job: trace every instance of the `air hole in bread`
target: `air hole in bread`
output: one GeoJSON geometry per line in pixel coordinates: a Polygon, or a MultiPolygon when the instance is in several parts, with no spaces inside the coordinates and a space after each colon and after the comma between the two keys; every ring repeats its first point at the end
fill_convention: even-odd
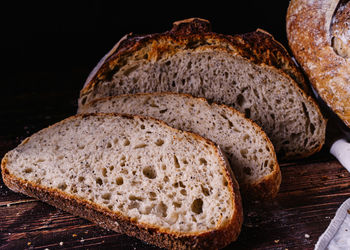
{"type": "Polygon", "coordinates": [[[157,210],[157,215],[159,215],[163,217],[166,217],[167,215],[167,205],[161,201],[157,206],[156,212],[157,210]]]}
{"type": "Polygon", "coordinates": [[[183,164],[188,164],[188,161],[185,159],[182,160],[183,164]]]}
{"type": "Polygon", "coordinates": [[[176,155],[174,155],[174,164],[175,168],[180,168],[180,165],[178,159],[176,155]]]}
{"type": "Polygon", "coordinates": [[[210,194],[210,193],[209,189],[205,187],[202,185],[201,184],[201,189],[203,193],[205,196],[209,196],[210,194]]]}
{"type": "Polygon", "coordinates": [[[197,214],[201,214],[203,211],[203,200],[199,198],[198,198],[194,200],[191,206],[192,213],[193,212],[197,214]]]}
{"type": "Polygon", "coordinates": [[[67,184],[63,182],[64,183],[60,183],[58,186],[59,189],[61,190],[65,190],[67,188],[67,184]]]}
{"type": "Polygon", "coordinates": [[[106,193],[101,196],[102,198],[102,199],[106,200],[110,200],[111,196],[111,193],[106,193]]]}
{"type": "Polygon", "coordinates": [[[136,149],[138,149],[147,147],[148,145],[149,144],[142,143],[137,145],[133,148],[136,149]]]}
{"type": "Polygon", "coordinates": [[[186,196],[187,195],[187,191],[185,189],[181,189],[180,192],[183,196],[186,196]]]}
{"type": "Polygon", "coordinates": [[[138,209],[140,205],[139,202],[134,202],[136,201],[132,202],[128,205],[128,209],[130,209],[130,210],[135,208],[138,209]]]}
{"type": "Polygon", "coordinates": [[[143,123],[140,127],[141,129],[145,129],[145,125],[143,123]]]}
{"type": "Polygon", "coordinates": [[[119,185],[123,185],[124,181],[123,182],[123,177],[118,177],[116,180],[116,184],[119,185]]]}
{"type": "Polygon", "coordinates": [[[98,177],[97,179],[96,177],[96,182],[98,185],[102,185],[103,183],[102,179],[98,177]]]}
{"type": "Polygon", "coordinates": [[[169,177],[168,176],[164,176],[163,180],[165,183],[169,182],[169,177]]]}
{"type": "Polygon", "coordinates": [[[164,144],[164,140],[160,139],[159,139],[154,143],[158,146],[162,146],[164,144]]]}
{"type": "Polygon", "coordinates": [[[315,128],[314,124],[312,123],[310,123],[310,130],[311,134],[314,134],[315,128]]]}
{"type": "Polygon", "coordinates": [[[243,158],[247,158],[248,150],[244,148],[245,149],[241,149],[240,151],[240,155],[241,154],[243,158]]]}
{"type": "Polygon", "coordinates": [[[109,141],[107,144],[107,148],[111,148],[112,146],[112,145],[109,141]]]}
{"type": "Polygon", "coordinates": [[[113,142],[114,144],[118,144],[118,138],[114,138],[113,142]]]}
{"type": "Polygon", "coordinates": [[[80,182],[82,182],[86,179],[82,176],[79,176],[78,181],[80,182]]]}
{"type": "Polygon", "coordinates": [[[102,168],[102,175],[105,177],[107,177],[107,169],[106,168],[102,168]]]}
{"type": "Polygon", "coordinates": [[[24,172],[28,174],[32,172],[34,170],[31,168],[27,168],[23,170],[25,171],[24,172]]]}
{"type": "Polygon", "coordinates": [[[153,201],[156,200],[157,196],[158,195],[154,192],[149,192],[149,199],[153,201]]]}
{"type": "Polygon", "coordinates": [[[224,176],[223,179],[223,185],[226,186],[228,185],[228,182],[226,178],[224,176]]]}
{"type": "Polygon", "coordinates": [[[124,144],[122,145],[126,146],[130,145],[130,141],[126,138],[124,141],[124,144]]]}
{"type": "Polygon", "coordinates": [[[167,168],[168,167],[164,164],[162,164],[162,170],[164,170],[164,172],[167,168]]]}
{"type": "Polygon", "coordinates": [[[109,168],[110,171],[113,171],[114,170],[114,166],[112,164],[109,168]]]}
{"type": "Polygon", "coordinates": [[[160,110],[159,113],[163,114],[163,113],[167,112],[168,109],[162,109],[164,110],[160,110]]]}
{"type": "Polygon", "coordinates": [[[242,106],[244,104],[245,100],[244,96],[242,94],[238,94],[236,99],[236,103],[240,106],[242,106]]]}
{"type": "Polygon", "coordinates": [[[180,208],[182,205],[182,203],[180,202],[173,202],[173,206],[176,208],[180,208]]]}
{"type": "Polygon", "coordinates": [[[206,159],[202,158],[199,159],[201,165],[207,165],[207,163],[206,159]]]}
{"type": "Polygon", "coordinates": [[[150,179],[155,179],[157,175],[157,173],[155,169],[151,166],[145,166],[147,167],[143,168],[143,172],[142,172],[144,176],[150,179]]]}
{"type": "Polygon", "coordinates": [[[129,200],[134,201],[143,201],[143,198],[139,196],[131,195],[129,196],[129,200]]]}
{"type": "Polygon", "coordinates": [[[243,136],[243,141],[246,142],[250,139],[250,135],[246,134],[243,136]]]}

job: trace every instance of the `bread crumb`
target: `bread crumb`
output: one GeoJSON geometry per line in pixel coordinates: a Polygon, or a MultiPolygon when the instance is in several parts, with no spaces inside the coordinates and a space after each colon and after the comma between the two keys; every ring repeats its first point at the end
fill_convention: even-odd
{"type": "Polygon", "coordinates": [[[309,234],[305,234],[305,238],[310,238],[310,235],[309,234]]]}
{"type": "Polygon", "coordinates": [[[347,213],[350,214],[350,209],[349,210],[348,208],[347,213]]]}
{"type": "Polygon", "coordinates": [[[62,246],[63,246],[63,242],[60,242],[59,245],[62,246]]]}
{"type": "Polygon", "coordinates": [[[31,242],[27,242],[27,245],[30,246],[31,244],[31,242]]]}
{"type": "Polygon", "coordinates": [[[80,241],[82,243],[85,241],[82,237],[80,241]]]}
{"type": "Polygon", "coordinates": [[[279,243],[280,240],[274,240],[274,241],[276,244],[279,243]]]}
{"type": "Polygon", "coordinates": [[[73,233],[75,234],[72,234],[72,237],[77,237],[77,234],[73,233]]]}

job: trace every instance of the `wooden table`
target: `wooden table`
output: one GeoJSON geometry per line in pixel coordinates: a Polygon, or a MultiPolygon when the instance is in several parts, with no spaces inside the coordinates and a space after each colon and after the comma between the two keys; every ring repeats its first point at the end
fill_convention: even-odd
{"type": "MultiPolygon", "coordinates": [[[[281,163],[281,167],[283,179],[279,194],[273,202],[244,204],[245,221],[238,241],[229,246],[238,249],[313,249],[318,238],[329,224],[337,209],[350,195],[350,174],[330,155],[326,146],[321,152],[307,159],[293,162],[281,163]]],[[[7,189],[1,179],[0,186],[0,249],[59,249],[64,248],[97,249],[152,249],[156,248],[136,239],[110,231],[102,229],[87,221],[71,215],[39,201],[13,192],[7,189]]],[[[0,106],[2,121],[0,125],[0,157],[13,148],[22,140],[36,131],[73,114],[76,109],[76,100],[81,84],[71,83],[62,88],[46,89],[34,91],[23,91],[19,94],[13,94],[1,99],[0,106]]],[[[86,76],[87,70],[83,70],[78,74],[86,76]]],[[[57,82],[52,86],[60,86],[57,82]]]]}

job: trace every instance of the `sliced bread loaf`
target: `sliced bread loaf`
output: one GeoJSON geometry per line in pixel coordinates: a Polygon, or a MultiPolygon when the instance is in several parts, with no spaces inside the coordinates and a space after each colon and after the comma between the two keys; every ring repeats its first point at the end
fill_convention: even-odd
{"type": "Polygon", "coordinates": [[[103,227],[127,234],[158,246],[173,249],[205,248],[210,249],[223,247],[238,238],[242,223],[242,209],[238,185],[222,152],[210,141],[194,134],[174,129],[155,119],[133,116],[105,114],[97,115],[78,115],[64,120],[29,137],[13,150],[7,153],[3,159],[1,165],[4,183],[11,189],[42,200],[52,205],[92,221],[103,227]]]}
{"type": "Polygon", "coordinates": [[[268,135],[275,147],[276,151],[281,158],[296,158],[308,156],[318,151],[324,143],[326,122],[313,98],[306,94],[308,89],[301,73],[283,46],[273,39],[271,35],[260,30],[242,35],[223,35],[211,32],[209,21],[196,18],[175,23],[172,30],[164,33],[141,36],[129,35],[123,38],[100,62],[89,76],[80,94],[79,108],[98,98],[123,94],[143,92],[178,92],[190,94],[233,107],[240,111],[260,125],[268,135]]]}
{"type": "Polygon", "coordinates": [[[273,146],[261,128],[236,110],[227,106],[214,103],[209,104],[204,98],[196,98],[187,94],[165,93],[150,93],[148,94],[137,94],[123,95],[98,99],[83,107],[77,112],[82,113],[125,113],[135,115],[141,115],[150,116],[164,121],[169,125],[179,129],[193,132],[211,140],[220,146],[225,152],[236,177],[240,185],[243,196],[256,199],[266,199],[275,197],[279,189],[281,181],[281,174],[273,146]]]}

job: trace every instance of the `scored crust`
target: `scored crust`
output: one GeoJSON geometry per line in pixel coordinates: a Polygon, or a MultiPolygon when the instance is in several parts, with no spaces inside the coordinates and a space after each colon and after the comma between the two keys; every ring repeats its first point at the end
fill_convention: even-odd
{"type": "Polygon", "coordinates": [[[348,127],[350,127],[350,59],[345,56],[339,55],[333,46],[333,37],[331,33],[332,27],[332,20],[337,8],[342,1],[336,0],[320,0],[316,1],[304,0],[292,0],[289,6],[286,19],[287,25],[287,32],[289,44],[293,53],[305,72],[313,86],[320,96],[348,127]]]}
{"type": "Polygon", "coordinates": [[[138,51],[145,44],[149,42],[153,42],[153,48],[148,54],[148,61],[157,60],[161,53],[165,53],[172,54],[176,53],[176,48],[186,48],[190,47],[194,48],[205,45],[213,49],[224,50],[228,53],[237,54],[257,65],[266,65],[280,70],[293,79],[306,93],[311,93],[302,74],[295,63],[289,55],[286,49],[278,42],[274,39],[272,35],[262,29],[258,29],[254,32],[235,35],[234,36],[215,33],[211,31],[211,25],[209,21],[197,18],[193,18],[174,22],[172,30],[162,33],[158,33],[147,35],[139,35],[127,34],[104,56],[87,78],[83,88],[80,93],[79,106],[83,106],[85,103],[84,98],[93,88],[97,84],[109,77],[121,66],[126,62],[122,58],[138,51]],[[178,44],[171,48],[162,44],[178,44]],[[165,42],[158,43],[157,40],[165,42]]]}
{"type": "MultiPolygon", "coordinates": [[[[226,158],[219,148],[212,142],[193,133],[185,132],[184,133],[194,137],[198,140],[203,140],[216,150],[215,152],[221,164],[227,179],[231,192],[232,205],[234,206],[234,211],[231,220],[220,227],[208,231],[192,233],[180,233],[171,231],[153,226],[130,219],[115,211],[114,212],[102,207],[95,203],[64,192],[56,188],[47,187],[25,180],[10,173],[7,167],[8,161],[8,152],[2,160],[1,167],[3,180],[7,187],[16,192],[19,192],[41,200],[51,205],[78,216],[89,220],[104,228],[109,229],[135,237],[157,246],[172,249],[185,249],[194,248],[198,249],[215,248],[221,248],[233,241],[236,240],[240,232],[243,220],[243,213],[239,188],[238,184],[229,166],[226,158]]],[[[147,118],[140,116],[136,116],[113,114],[89,114],[87,115],[78,115],[70,117],[47,128],[52,127],[71,119],[80,119],[89,116],[120,116],[132,119],[136,117],[155,121],[176,134],[179,131],[169,126],[163,122],[152,118],[147,118]]],[[[20,144],[26,144],[30,139],[29,137],[20,144]]]]}

